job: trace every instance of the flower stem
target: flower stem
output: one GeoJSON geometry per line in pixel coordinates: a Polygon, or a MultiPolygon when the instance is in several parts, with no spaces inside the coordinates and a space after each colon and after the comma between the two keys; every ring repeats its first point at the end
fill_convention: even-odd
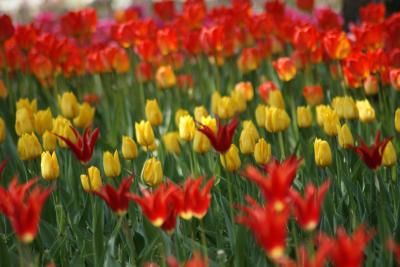
{"type": "Polygon", "coordinates": [[[130,250],[132,255],[132,266],[136,266],[136,252],[135,245],[133,241],[133,236],[129,228],[129,226],[125,217],[123,218],[122,227],[123,231],[130,250]]]}
{"type": "Polygon", "coordinates": [[[201,232],[201,236],[203,248],[203,252],[206,259],[208,258],[207,244],[205,232],[205,226],[203,220],[203,219],[200,220],[201,232]]]}

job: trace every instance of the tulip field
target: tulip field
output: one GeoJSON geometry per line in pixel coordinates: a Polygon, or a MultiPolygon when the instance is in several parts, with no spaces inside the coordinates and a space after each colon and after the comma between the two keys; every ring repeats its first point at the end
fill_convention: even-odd
{"type": "Polygon", "coordinates": [[[359,19],[345,27],[342,16],[329,7],[316,7],[313,0],[268,0],[257,10],[249,0],[233,0],[219,6],[210,7],[202,0],[187,0],[182,3],[166,0],[152,3],[150,12],[137,6],[115,11],[112,17],[103,17],[96,9],[88,8],[58,14],[46,13],[35,18],[29,24],[21,24],[7,14],[0,14],[0,266],[132,266],[159,267],[252,266],[317,267],[400,266],[400,186],[398,156],[400,149],[400,12],[390,14],[383,3],[371,3],[357,10],[359,19]]]}

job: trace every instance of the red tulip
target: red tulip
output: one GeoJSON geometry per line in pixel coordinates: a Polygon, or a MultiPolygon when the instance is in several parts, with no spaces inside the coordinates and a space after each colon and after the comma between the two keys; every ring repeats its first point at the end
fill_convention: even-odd
{"type": "Polygon", "coordinates": [[[314,0],[296,0],[296,4],[299,9],[307,11],[312,11],[314,7],[314,0]]]}
{"type": "Polygon", "coordinates": [[[386,8],[384,3],[374,3],[372,2],[367,5],[362,7],[361,7],[359,11],[361,20],[363,22],[377,24],[383,22],[385,17],[386,8]]]}
{"type": "Polygon", "coordinates": [[[390,82],[393,88],[397,90],[400,90],[400,68],[393,68],[395,69],[391,69],[389,73],[390,82]]]}
{"type": "Polygon", "coordinates": [[[161,0],[163,1],[158,1],[153,3],[153,9],[154,11],[158,16],[161,20],[166,21],[171,20],[175,15],[175,5],[173,0],[161,0]]]}
{"type": "Polygon", "coordinates": [[[352,146],[351,147],[360,157],[369,168],[373,170],[374,170],[381,166],[383,155],[384,150],[387,144],[392,138],[393,137],[388,137],[386,138],[382,141],[380,141],[380,135],[381,135],[380,131],[378,131],[375,138],[375,143],[368,147],[362,139],[360,140],[360,144],[358,147],[352,146]]]}
{"type": "Polygon", "coordinates": [[[176,52],[178,48],[178,38],[177,33],[175,29],[171,27],[164,27],[166,28],[162,28],[157,31],[157,39],[156,39],[159,50],[160,50],[162,55],[168,55],[169,53],[176,52]]]}
{"type": "Polygon", "coordinates": [[[62,30],[67,36],[71,36],[80,40],[85,40],[91,37],[94,32],[95,32],[97,24],[97,17],[96,10],[91,8],[87,8],[74,12],[69,12],[61,17],[60,24],[62,30]]]}
{"type": "Polygon", "coordinates": [[[23,184],[19,185],[16,176],[9,185],[8,189],[0,188],[0,212],[10,220],[11,224],[19,239],[24,243],[31,243],[34,239],[38,231],[41,211],[45,202],[52,191],[52,188],[44,188],[37,186],[29,192],[30,188],[37,182],[37,178],[32,179],[23,184]]]}
{"type": "Polygon", "coordinates": [[[224,154],[230,147],[232,143],[233,136],[238,125],[239,122],[236,117],[232,119],[229,124],[225,125],[222,125],[219,118],[217,118],[217,133],[215,134],[213,130],[197,121],[198,126],[198,130],[207,136],[215,150],[222,154],[224,154]]]}
{"type": "Polygon", "coordinates": [[[215,55],[223,50],[224,46],[224,44],[226,41],[224,27],[223,25],[219,24],[220,25],[215,25],[209,28],[203,27],[200,35],[200,42],[205,52],[212,55],[215,55]]]}
{"type": "MultiPolygon", "coordinates": [[[[192,258],[185,263],[182,267],[207,267],[208,265],[208,260],[201,255],[200,252],[196,251],[195,253],[194,251],[192,258]]],[[[174,256],[168,256],[166,260],[168,267],[178,267],[180,266],[178,262],[174,256]]]]}
{"type": "Polygon", "coordinates": [[[296,71],[296,66],[294,62],[291,58],[286,57],[282,57],[272,63],[278,75],[281,80],[286,82],[292,80],[296,74],[297,70],[296,71]]]}
{"type": "Polygon", "coordinates": [[[117,191],[113,186],[107,184],[97,191],[92,192],[103,199],[106,203],[113,211],[115,213],[119,216],[124,216],[127,212],[129,205],[130,200],[128,196],[132,182],[133,182],[133,176],[124,179],[121,182],[119,187],[117,191]]]}
{"type": "Polygon", "coordinates": [[[311,183],[307,184],[304,194],[304,198],[303,199],[296,190],[292,189],[290,191],[290,195],[293,202],[294,210],[296,219],[301,228],[307,231],[313,231],[319,223],[320,219],[320,214],[322,202],[325,195],[328,189],[330,184],[329,179],[322,184],[321,188],[317,188],[311,183]]]}
{"type": "Polygon", "coordinates": [[[38,30],[31,24],[27,25],[21,25],[17,27],[15,32],[14,37],[20,49],[24,50],[25,51],[29,51],[34,45],[36,41],[36,39],[38,35],[38,30]]]}
{"type": "Polygon", "coordinates": [[[300,26],[296,27],[296,29],[294,33],[293,40],[294,46],[298,49],[305,52],[311,52],[316,50],[319,36],[317,30],[314,26],[310,25],[306,25],[304,26],[300,26]]]}
{"type": "Polygon", "coordinates": [[[329,252],[331,248],[330,244],[326,243],[322,244],[319,245],[317,252],[316,250],[315,255],[311,256],[309,255],[307,250],[304,246],[300,246],[297,251],[297,255],[298,257],[297,262],[287,259],[283,259],[283,260],[279,262],[283,267],[322,267],[326,266],[327,257],[329,252]]]}
{"type": "Polygon", "coordinates": [[[319,85],[316,85],[312,86],[305,86],[303,89],[303,95],[309,105],[313,105],[313,106],[321,103],[323,100],[324,95],[322,87],[319,85]]]}
{"type": "Polygon", "coordinates": [[[351,45],[345,33],[341,31],[338,31],[334,30],[336,31],[331,31],[327,32],[323,38],[323,43],[325,50],[331,59],[338,60],[340,60],[346,58],[350,52],[351,48],[351,45]]]}
{"type": "Polygon", "coordinates": [[[289,200],[289,191],[295,178],[296,173],[302,159],[298,159],[293,155],[282,163],[280,163],[275,159],[266,165],[265,164],[265,168],[268,174],[267,176],[263,175],[259,170],[252,166],[248,166],[245,171],[244,174],[247,178],[256,183],[262,192],[265,200],[271,207],[278,211],[282,210],[286,207],[289,200]]]}
{"type": "Polygon", "coordinates": [[[268,102],[269,97],[269,93],[272,91],[278,90],[278,89],[275,84],[271,81],[265,81],[267,82],[263,82],[258,88],[259,93],[260,97],[265,101],[263,102],[268,102]]]}
{"type": "Polygon", "coordinates": [[[339,14],[338,14],[333,10],[330,8],[323,8],[316,10],[315,14],[316,16],[319,28],[324,31],[333,30],[340,30],[342,27],[343,21],[339,14]]]}
{"type": "Polygon", "coordinates": [[[202,219],[206,214],[208,210],[211,200],[211,196],[210,191],[214,183],[215,179],[214,177],[209,180],[201,191],[200,187],[205,177],[200,177],[196,179],[190,177],[186,179],[183,190],[178,190],[173,194],[174,206],[177,211],[178,215],[184,219],[189,220],[194,216],[195,218],[202,219]]]}
{"type": "Polygon", "coordinates": [[[265,206],[261,206],[253,199],[248,196],[246,198],[249,206],[239,206],[239,209],[242,210],[243,214],[236,217],[237,222],[246,226],[250,229],[257,240],[265,251],[268,257],[269,257],[273,260],[277,260],[283,257],[286,245],[287,227],[288,218],[290,213],[288,209],[284,209],[278,212],[273,206],[269,205],[265,206]]]}
{"type": "Polygon", "coordinates": [[[0,26],[1,24],[0,31],[0,44],[1,44],[5,41],[13,36],[15,30],[13,24],[12,25],[12,20],[8,15],[4,14],[0,16],[0,26]]]}
{"type": "Polygon", "coordinates": [[[84,132],[83,139],[82,137],[79,133],[74,127],[70,126],[77,140],[74,144],[72,141],[65,137],[55,134],[55,135],[67,144],[72,151],[78,160],[79,159],[82,163],[86,163],[89,162],[92,157],[94,151],[94,147],[100,132],[99,133],[99,128],[96,128],[93,132],[91,136],[90,137],[91,132],[90,127],[87,127],[84,132]]]}
{"type": "Polygon", "coordinates": [[[367,56],[361,53],[354,52],[349,55],[344,59],[343,70],[345,77],[346,80],[350,80],[354,79],[358,85],[359,82],[361,84],[364,79],[369,76],[369,62],[367,56]]]}

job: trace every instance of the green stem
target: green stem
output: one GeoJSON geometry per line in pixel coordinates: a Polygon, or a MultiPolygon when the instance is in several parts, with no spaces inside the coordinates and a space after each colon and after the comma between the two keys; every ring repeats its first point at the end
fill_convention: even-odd
{"type": "Polygon", "coordinates": [[[281,131],[282,132],[278,132],[278,140],[280,149],[281,159],[285,159],[286,157],[285,153],[285,149],[283,139],[283,132],[281,131]]]}
{"type": "Polygon", "coordinates": [[[123,231],[131,253],[132,257],[132,266],[137,266],[136,263],[136,252],[135,245],[133,241],[133,236],[129,228],[129,226],[125,217],[124,215],[122,226],[123,231]]]}
{"type": "Polygon", "coordinates": [[[207,260],[208,257],[207,244],[205,232],[205,226],[202,218],[200,221],[201,231],[201,235],[203,250],[204,255],[207,260]]]}

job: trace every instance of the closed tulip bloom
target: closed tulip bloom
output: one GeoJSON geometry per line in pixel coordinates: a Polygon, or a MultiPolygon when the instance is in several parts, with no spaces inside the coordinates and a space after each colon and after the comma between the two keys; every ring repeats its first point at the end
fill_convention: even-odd
{"type": "Polygon", "coordinates": [[[311,110],[309,106],[305,107],[304,106],[301,106],[297,107],[297,123],[299,128],[306,128],[311,127],[312,123],[312,115],[311,110]]]}
{"type": "Polygon", "coordinates": [[[207,109],[203,106],[197,106],[196,108],[195,106],[194,113],[194,117],[196,121],[200,121],[203,117],[207,117],[209,114],[207,109]]]}
{"type": "Polygon", "coordinates": [[[336,136],[338,133],[338,126],[340,126],[340,122],[339,117],[334,109],[327,109],[323,115],[323,129],[326,134],[330,136],[336,136]]]}
{"type": "Polygon", "coordinates": [[[265,126],[266,112],[266,106],[261,104],[258,104],[255,111],[255,116],[256,122],[259,127],[263,127],[265,126]]]}
{"type": "Polygon", "coordinates": [[[95,108],[89,105],[89,104],[85,102],[79,106],[79,111],[78,115],[73,121],[74,125],[79,128],[86,128],[90,126],[93,122],[93,120],[95,113],[95,108]]]}
{"type": "Polygon", "coordinates": [[[221,154],[220,156],[220,160],[223,167],[228,171],[232,172],[237,170],[240,168],[241,162],[239,154],[239,151],[235,144],[232,144],[228,151],[225,154],[221,154]]]}
{"type": "Polygon", "coordinates": [[[357,106],[360,121],[365,122],[371,122],[375,120],[375,111],[367,99],[359,101],[356,101],[356,108],[357,106]]]}
{"type": "Polygon", "coordinates": [[[31,113],[25,108],[19,108],[21,109],[17,109],[16,114],[15,129],[18,136],[20,136],[25,133],[32,133],[34,130],[34,122],[32,113],[31,113]]]}
{"type": "MultiPolygon", "coordinates": [[[[395,116],[394,120],[395,128],[397,132],[400,132],[400,108],[397,108],[395,112],[395,116]]],[[[1,142],[1,132],[0,134],[0,144],[1,142]]],[[[1,122],[0,124],[0,132],[1,130],[1,122]]]]}
{"type": "Polygon", "coordinates": [[[122,139],[122,144],[121,148],[124,159],[129,160],[135,159],[138,155],[137,147],[136,143],[131,137],[127,136],[123,136],[122,139]]]}
{"type": "Polygon", "coordinates": [[[341,126],[338,126],[338,142],[340,147],[344,148],[348,148],[353,146],[354,144],[354,140],[351,132],[350,129],[346,123],[341,126]]]}
{"type": "Polygon", "coordinates": [[[314,156],[316,165],[320,167],[324,167],[329,165],[332,163],[332,159],[331,150],[328,142],[327,141],[316,138],[314,142],[314,156]]]}
{"type": "Polygon", "coordinates": [[[162,114],[159,107],[158,103],[156,99],[152,99],[154,100],[148,100],[146,101],[145,112],[146,119],[150,122],[152,126],[158,126],[162,124],[163,119],[162,114]]]}
{"type": "Polygon", "coordinates": [[[324,119],[324,115],[326,112],[326,111],[330,109],[330,107],[326,105],[321,105],[323,104],[316,106],[316,110],[317,122],[319,126],[323,126],[324,119]]]}
{"type": "Polygon", "coordinates": [[[50,153],[49,151],[46,151],[41,154],[41,173],[43,178],[47,180],[53,180],[59,177],[59,166],[56,154],[55,152],[50,153]]]}
{"type": "Polygon", "coordinates": [[[278,108],[283,109],[285,109],[285,103],[282,94],[280,90],[273,90],[269,92],[268,98],[267,102],[269,106],[278,108]]]}
{"type": "Polygon", "coordinates": [[[181,151],[179,140],[179,132],[175,131],[174,132],[170,132],[165,134],[163,137],[163,142],[167,152],[170,153],[179,155],[181,151]]]}
{"type": "Polygon", "coordinates": [[[395,148],[392,142],[390,140],[385,147],[383,152],[382,165],[385,166],[391,166],[395,164],[396,164],[397,158],[397,156],[395,148]]]}
{"type": "Polygon", "coordinates": [[[231,97],[225,96],[223,97],[221,97],[218,102],[216,116],[217,114],[219,118],[224,119],[228,119],[233,117],[236,111],[236,109],[234,106],[234,102],[233,102],[231,97]]]}
{"type": "MultiPolygon", "coordinates": [[[[71,128],[72,124],[69,120],[61,116],[57,116],[53,121],[53,130],[52,130],[54,133],[64,137],[72,141],[72,142],[76,142],[76,137],[73,132],[71,128]]],[[[68,146],[65,142],[59,139],[59,143],[60,147],[67,148],[68,146]]]]}
{"type": "Polygon", "coordinates": [[[240,82],[236,84],[234,90],[239,92],[243,95],[246,100],[246,101],[250,101],[253,99],[254,95],[254,90],[252,84],[249,82],[240,82]]]}
{"type": "MultiPolygon", "coordinates": [[[[234,113],[237,112],[241,113],[245,111],[247,107],[247,103],[245,98],[243,94],[240,92],[236,91],[232,91],[231,94],[231,99],[234,109],[234,113]]],[[[233,113],[232,117],[234,115],[233,113]]]]}
{"type": "Polygon", "coordinates": [[[339,118],[350,119],[354,119],[358,118],[358,111],[355,102],[353,98],[349,96],[345,96],[341,97],[335,97],[332,101],[332,105],[333,109],[338,113],[339,118]]]}
{"type": "Polygon", "coordinates": [[[266,110],[266,114],[265,127],[267,131],[273,133],[280,132],[286,130],[289,126],[291,121],[289,116],[286,111],[287,110],[280,109],[273,107],[267,107],[266,110]]]}
{"type": "Polygon", "coordinates": [[[23,160],[29,160],[34,159],[40,156],[42,152],[42,148],[39,142],[39,141],[34,133],[29,134],[25,133],[20,137],[18,141],[17,146],[18,153],[22,161],[23,160]]]}
{"type": "Polygon", "coordinates": [[[157,69],[156,76],[156,82],[158,87],[162,89],[165,89],[173,87],[175,85],[177,80],[172,67],[170,65],[168,66],[161,66],[157,69]]]}
{"type": "Polygon", "coordinates": [[[239,141],[239,145],[241,153],[246,154],[251,154],[254,152],[254,148],[257,141],[260,137],[258,132],[255,126],[252,122],[252,121],[248,120],[243,122],[243,129],[240,135],[239,141]]]}
{"type": "Polygon", "coordinates": [[[314,106],[321,103],[323,101],[324,95],[322,87],[319,85],[313,85],[309,86],[305,86],[303,89],[303,95],[306,101],[309,105],[314,106]]]}
{"type": "Polygon", "coordinates": [[[86,174],[81,174],[80,176],[81,182],[83,189],[87,192],[92,192],[100,190],[102,186],[102,180],[100,175],[100,171],[97,167],[93,166],[92,166],[88,168],[88,173],[86,174]]]}
{"type": "Polygon", "coordinates": [[[212,94],[211,99],[211,110],[213,113],[218,115],[218,108],[221,97],[220,93],[217,91],[216,91],[212,94]]]}
{"type": "Polygon", "coordinates": [[[144,147],[149,147],[155,144],[155,139],[153,130],[151,125],[149,121],[143,121],[143,120],[139,122],[141,123],[135,123],[136,139],[139,144],[144,147]]]}
{"type": "Polygon", "coordinates": [[[277,60],[278,61],[273,62],[273,65],[278,75],[281,80],[286,82],[292,80],[296,74],[296,71],[297,73],[295,62],[290,58],[286,57],[282,57],[277,60]]]}
{"type": "Polygon", "coordinates": [[[196,128],[195,123],[193,119],[190,115],[186,115],[180,118],[179,127],[179,136],[182,140],[189,141],[193,140],[196,128]]]}
{"type": "Polygon", "coordinates": [[[119,159],[118,151],[116,149],[113,155],[111,152],[107,151],[103,153],[103,164],[104,172],[107,177],[113,178],[119,176],[121,172],[121,167],[119,159]]]}
{"type": "Polygon", "coordinates": [[[330,58],[336,60],[340,60],[346,58],[347,56],[350,52],[351,48],[351,44],[346,35],[343,31],[332,30],[332,31],[327,32],[323,38],[323,45],[326,51],[330,58]]]}
{"type": "Polygon", "coordinates": [[[42,136],[43,148],[46,151],[55,151],[57,143],[57,136],[52,133],[46,130],[42,136]]]}
{"type": "Polygon", "coordinates": [[[378,93],[379,87],[378,81],[376,77],[374,75],[370,75],[364,80],[364,84],[363,85],[364,91],[366,95],[375,95],[378,93]]]}
{"type": "Polygon", "coordinates": [[[37,100],[35,99],[31,101],[30,100],[26,98],[21,98],[23,99],[19,99],[16,104],[16,109],[18,110],[24,108],[26,108],[30,114],[32,114],[36,113],[37,109],[37,100]]]}
{"type": "Polygon", "coordinates": [[[143,182],[150,186],[154,187],[159,185],[162,182],[163,178],[163,173],[162,166],[160,161],[153,157],[148,159],[147,159],[144,164],[142,171],[142,178],[143,182]]]}
{"type": "Polygon", "coordinates": [[[75,95],[71,92],[65,92],[62,96],[58,96],[58,102],[60,110],[63,116],[69,119],[75,118],[79,113],[79,104],[75,95]]]}
{"type": "Polygon", "coordinates": [[[183,109],[179,109],[175,112],[175,116],[174,118],[176,127],[180,128],[179,127],[180,118],[187,115],[191,115],[190,114],[187,110],[183,109]]]}
{"type": "Polygon", "coordinates": [[[53,119],[52,114],[50,108],[45,109],[47,110],[41,110],[35,113],[34,116],[34,123],[36,132],[40,135],[43,135],[45,131],[51,131],[53,127],[53,119]]]}
{"type": "Polygon", "coordinates": [[[4,120],[0,117],[0,144],[1,144],[5,141],[6,137],[6,128],[4,120]]]}
{"type": "Polygon", "coordinates": [[[268,144],[264,138],[260,138],[257,142],[254,148],[254,158],[257,163],[260,164],[264,165],[264,164],[268,163],[271,158],[271,146],[269,143],[268,144]]]}

